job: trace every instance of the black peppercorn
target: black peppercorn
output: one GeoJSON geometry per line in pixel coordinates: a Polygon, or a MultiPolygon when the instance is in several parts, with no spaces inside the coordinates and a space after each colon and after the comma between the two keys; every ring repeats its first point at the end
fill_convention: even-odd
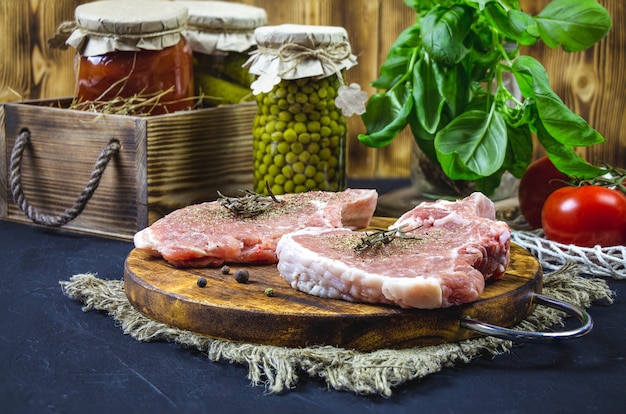
{"type": "Polygon", "coordinates": [[[206,286],[207,285],[207,281],[206,278],[202,277],[201,277],[197,279],[197,285],[202,288],[206,286]]]}
{"type": "Polygon", "coordinates": [[[221,269],[221,273],[225,275],[229,274],[230,272],[230,267],[228,265],[224,265],[221,269]]]}
{"type": "Polygon", "coordinates": [[[239,270],[235,271],[234,276],[237,282],[240,283],[247,283],[249,279],[249,274],[248,270],[242,269],[237,269],[239,270]]]}

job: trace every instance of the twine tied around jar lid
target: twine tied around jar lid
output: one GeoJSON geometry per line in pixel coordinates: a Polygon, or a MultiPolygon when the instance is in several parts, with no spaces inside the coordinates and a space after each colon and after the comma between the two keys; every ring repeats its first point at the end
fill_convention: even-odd
{"type": "MultiPolygon", "coordinates": [[[[323,67],[327,66],[332,68],[332,73],[337,73],[341,71],[336,64],[352,57],[350,44],[346,41],[341,42],[332,44],[324,48],[310,48],[301,44],[293,43],[284,44],[278,49],[259,47],[260,53],[274,54],[280,57],[283,62],[294,62],[293,66],[282,70],[278,75],[279,77],[292,70],[305,59],[313,58],[321,62],[323,67]]],[[[341,75],[338,80],[342,86],[344,84],[341,75]]]]}
{"type": "Polygon", "coordinates": [[[363,113],[368,96],[356,83],[346,85],[341,72],[357,65],[356,57],[352,53],[345,30],[340,27],[292,25],[282,25],[280,26],[266,26],[255,30],[257,49],[251,53],[251,57],[244,65],[250,72],[259,76],[252,84],[253,94],[268,93],[282,80],[292,80],[304,78],[322,79],[336,74],[340,85],[335,103],[346,116],[363,113]]]}

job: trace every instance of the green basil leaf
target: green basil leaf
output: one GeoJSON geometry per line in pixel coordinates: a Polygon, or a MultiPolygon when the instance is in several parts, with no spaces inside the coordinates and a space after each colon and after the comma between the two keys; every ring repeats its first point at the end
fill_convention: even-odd
{"type": "Polygon", "coordinates": [[[570,176],[583,179],[596,177],[603,174],[605,171],[588,163],[580,156],[576,152],[571,146],[565,145],[555,139],[544,126],[540,119],[536,119],[533,125],[536,131],[537,138],[545,150],[549,158],[553,163],[557,169],[570,176]]]}
{"type": "Polygon", "coordinates": [[[464,45],[464,40],[470,31],[472,20],[472,12],[469,8],[458,5],[454,5],[449,8],[439,6],[428,12],[422,20],[421,36],[422,36],[424,49],[438,63],[445,66],[450,66],[459,62],[469,52],[464,45]]]}
{"type": "Polygon", "coordinates": [[[471,51],[482,53],[492,50],[494,50],[494,30],[478,11],[476,14],[476,21],[469,32],[467,37],[464,42],[466,47],[471,51]]]}
{"type": "Polygon", "coordinates": [[[488,196],[494,194],[501,183],[501,180],[505,170],[501,169],[490,176],[481,178],[474,181],[477,190],[488,196]]]}
{"type": "Polygon", "coordinates": [[[434,142],[435,134],[431,134],[425,131],[417,119],[416,111],[411,111],[411,114],[409,115],[408,122],[414,139],[419,148],[432,160],[436,160],[436,151],[434,146],[434,142]]]}
{"type": "Polygon", "coordinates": [[[538,60],[529,56],[521,56],[513,62],[511,69],[516,78],[521,91],[524,96],[535,97],[538,95],[549,95],[554,93],[551,87],[547,73],[545,69],[538,60]]]}
{"type": "Polygon", "coordinates": [[[403,31],[396,40],[389,50],[385,61],[380,69],[380,74],[378,79],[370,84],[377,89],[383,89],[388,90],[405,75],[410,65],[414,50],[421,44],[420,29],[420,25],[413,25],[403,31]]]}
{"type": "Polygon", "coordinates": [[[589,124],[581,117],[570,110],[555,93],[548,95],[537,95],[535,98],[539,116],[549,132],[555,139],[564,144],[574,146],[588,146],[601,143],[605,141],[601,134],[589,126],[589,124]]]}
{"type": "Polygon", "coordinates": [[[532,72],[529,70],[522,70],[524,58],[524,56],[520,56],[514,63],[511,70],[516,80],[522,96],[528,100],[534,98],[535,94],[534,89],[535,83],[533,79],[532,72]],[[522,63],[518,63],[521,59],[522,63]]]}
{"type": "Polygon", "coordinates": [[[447,126],[438,132],[435,138],[435,145],[437,152],[437,157],[446,175],[453,179],[475,180],[479,178],[491,175],[500,169],[504,161],[507,145],[507,134],[506,125],[500,114],[493,110],[489,113],[479,110],[473,110],[464,113],[450,122],[447,126]]]}
{"type": "Polygon", "coordinates": [[[561,45],[565,51],[571,52],[585,50],[603,38],[611,28],[611,19],[608,11],[594,0],[553,0],[545,6],[543,10],[534,18],[541,38],[548,46],[555,48],[561,45]]]}
{"type": "Polygon", "coordinates": [[[528,45],[535,44],[539,38],[538,28],[532,16],[522,11],[512,8],[507,11],[507,17],[514,30],[520,34],[521,39],[516,40],[521,44],[528,45]],[[531,43],[526,43],[531,41],[533,38],[535,40],[531,43]]]}
{"type": "Polygon", "coordinates": [[[411,89],[404,84],[398,84],[394,89],[385,93],[379,93],[372,96],[368,102],[366,108],[366,112],[361,116],[366,128],[366,134],[359,134],[358,139],[367,146],[378,148],[388,145],[407,124],[409,115],[413,108],[413,100],[411,97],[411,89]]]}
{"type": "Polygon", "coordinates": [[[413,96],[417,118],[424,129],[429,133],[433,133],[437,131],[441,116],[442,109],[445,103],[444,99],[440,94],[438,88],[437,75],[428,56],[425,52],[422,57],[417,63],[414,68],[413,87],[413,96]]]}
{"type": "Polygon", "coordinates": [[[421,45],[422,42],[421,37],[421,25],[417,23],[407,28],[400,33],[392,45],[390,50],[412,49],[421,45]]]}
{"type": "Polygon", "coordinates": [[[419,0],[404,0],[404,4],[405,4],[417,12],[419,9],[419,0]]]}
{"type": "Polygon", "coordinates": [[[467,59],[465,60],[469,60],[468,66],[471,68],[470,79],[475,82],[480,82],[491,81],[493,76],[493,68],[502,58],[501,51],[493,50],[486,53],[474,50],[471,50],[467,59]]]}
{"type": "Polygon", "coordinates": [[[416,13],[419,12],[423,2],[423,0],[404,0],[404,3],[415,11],[416,13]]]}
{"type": "Polygon", "coordinates": [[[435,74],[435,78],[439,92],[445,99],[445,103],[449,110],[452,117],[455,117],[464,111],[470,99],[470,82],[466,71],[464,65],[458,64],[451,67],[443,67],[433,62],[432,64],[435,74]]]}
{"type": "Polygon", "coordinates": [[[522,45],[531,45],[537,43],[537,38],[526,31],[526,27],[533,21],[531,16],[525,13],[512,9],[508,11],[498,2],[490,1],[485,6],[483,13],[484,16],[491,26],[491,30],[497,30],[508,38],[522,45]]]}
{"type": "Polygon", "coordinates": [[[523,101],[521,105],[517,105],[514,107],[509,107],[507,106],[501,109],[501,112],[508,126],[513,129],[520,127],[526,127],[532,123],[532,118],[536,111],[534,112],[530,110],[530,107],[535,107],[535,101],[531,98],[523,101]]]}
{"type": "Polygon", "coordinates": [[[514,176],[518,178],[522,177],[531,161],[533,156],[533,147],[531,131],[529,127],[519,127],[513,128],[507,125],[507,133],[508,141],[507,150],[503,167],[507,170],[514,176]]]}
{"type": "Polygon", "coordinates": [[[384,63],[381,67],[379,77],[374,81],[371,84],[374,88],[387,90],[392,88],[405,74],[410,62],[410,57],[402,55],[389,55],[384,63]]]}
{"type": "Polygon", "coordinates": [[[489,108],[493,103],[492,97],[485,94],[478,95],[474,95],[468,103],[466,107],[466,111],[475,110],[485,111],[485,108],[489,108]]]}
{"type": "Polygon", "coordinates": [[[482,11],[485,7],[487,3],[494,1],[492,0],[468,0],[467,2],[471,5],[472,3],[476,5],[478,9],[482,11]]]}
{"type": "Polygon", "coordinates": [[[545,68],[534,58],[527,56],[521,56],[512,64],[512,69],[523,95],[534,99],[538,115],[546,129],[553,138],[565,145],[574,146],[588,146],[604,142],[604,138],[586,122],[583,118],[571,111],[551,88],[545,68]]]}

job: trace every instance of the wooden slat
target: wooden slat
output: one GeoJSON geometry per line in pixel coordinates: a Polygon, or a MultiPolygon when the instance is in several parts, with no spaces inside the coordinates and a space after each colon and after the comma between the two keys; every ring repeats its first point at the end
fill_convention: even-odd
{"type": "MultiPolygon", "coordinates": [[[[68,96],[73,94],[75,84],[74,67],[75,50],[71,48],[64,50],[50,48],[46,41],[53,36],[57,27],[61,22],[73,20],[75,7],[90,0],[49,1],[41,0],[34,5],[31,1],[31,14],[30,18],[33,23],[31,27],[31,66],[32,86],[31,95],[39,97],[53,97],[68,96]]],[[[19,3],[29,3],[27,2],[15,2],[19,3]]]]}
{"type": "Polygon", "coordinates": [[[48,0],[8,1],[0,1],[0,50],[4,51],[0,57],[0,102],[20,101],[72,95],[74,88],[74,72],[73,65],[75,50],[69,49],[64,51],[50,49],[47,44],[47,39],[53,36],[59,23],[72,19],[76,6],[90,0],[48,0]]]}
{"type": "Polygon", "coordinates": [[[190,204],[216,199],[219,191],[225,194],[237,195],[239,189],[253,189],[253,164],[252,123],[257,110],[256,103],[249,103],[148,118],[147,123],[147,134],[148,158],[147,162],[148,184],[149,224],[176,208],[190,204]]]}
{"type": "Polygon", "coordinates": [[[30,96],[31,90],[30,72],[31,63],[30,25],[29,2],[16,2],[2,1],[0,5],[0,48],[3,52],[0,62],[0,102],[17,101],[30,96]],[[25,24],[14,24],[14,22],[22,22],[25,24]]]}
{"type": "MultiPolygon", "coordinates": [[[[410,26],[415,23],[415,12],[402,1],[381,1],[380,22],[380,29],[378,33],[378,64],[375,77],[371,80],[377,79],[379,69],[382,65],[391,46],[395,41],[400,33],[410,26]]],[[[392,143],[385,147],[378,150],[378,156],[373,173],[374,177],[387,177],[408,176],[410,171],[410,162],[413,137],[408,126],[396,137],[392,143]]],[[[371,42],[375,39],[370,38],[371,42]]]]}
{"type": "MultiPolygon", "coordinates": [[[[345,27],[349,35],[353,52],[358,58],[358,65],[347,72],[346,76],[348,83],[358,83],[370,96],[377,91],[371,86],[371,82],[378,77],[378,70],[380,57],[379,52],[379,44],[373,40],[374,36],[382,31],[381,26],[382,22],[380,18],[382,7],[380,1],[362,0],[352,0],[336,3],[342,7],[336,13],[337,17],[333,24],[345,27]],[[350,12],[359,9],[359,13],[350,12]]],[[[383,175],[390,173],[385,167],[378,164],[382,151],[367,147],[358,141],[358,134],[367,132],[360,116],[353,116],[348,118],[348,176],[371,176],[375,173],[383,175]]]]}

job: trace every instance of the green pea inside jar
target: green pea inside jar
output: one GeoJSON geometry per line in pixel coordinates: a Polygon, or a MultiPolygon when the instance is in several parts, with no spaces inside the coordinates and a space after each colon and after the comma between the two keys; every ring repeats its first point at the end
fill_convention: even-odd
{"type": "Polygon", "coordinates": [[[295,193],[314,190],[333,191],[343,190],[346,184],[345,169],[346,131],[346,119],[335,105],[335,100],[340,84],[336,74],[326,78],[318,80],[307,78],[292,80],[282,80],[269,92],[256,95],[258,110],[253,127],[254,173],[254,190],[259,193],[266,193],[268,186],[274,194],[295,193]]]}

